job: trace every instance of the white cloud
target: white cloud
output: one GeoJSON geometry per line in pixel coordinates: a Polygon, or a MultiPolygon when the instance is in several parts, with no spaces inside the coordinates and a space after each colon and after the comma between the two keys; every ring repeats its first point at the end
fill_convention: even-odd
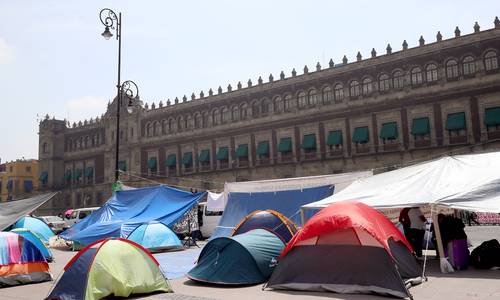
{"type": "Polygon", "coordinates": [[[12,55],[12,47],[8,45],[6,41],[4,39],[0,38],[0,65],[5,64],[7,64],[11,62],[13,58],[12,55]]]}
{"type": "Polygon", "coordinates": [[[72,112],[92,112],[96,111],[103,112],[107,109],[107,101],[103,98],[91,96],[85,96],[83,97],[70,100],[66,103],[67,109],[72,112]]]}

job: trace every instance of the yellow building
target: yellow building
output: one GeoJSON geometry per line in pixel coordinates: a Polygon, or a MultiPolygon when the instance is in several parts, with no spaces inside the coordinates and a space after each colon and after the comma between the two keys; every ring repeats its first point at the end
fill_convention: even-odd
{"type": "Polygon", "coordinates": [[[38,190],[39,184],[39,180],[43,180],[43,178],[38,178],[38,160],[30,159],[27,160],[23,159],[5,163],[0,165],[0,202],[5,201],[9,201],[24,198],[29,195],[38,190]]]}

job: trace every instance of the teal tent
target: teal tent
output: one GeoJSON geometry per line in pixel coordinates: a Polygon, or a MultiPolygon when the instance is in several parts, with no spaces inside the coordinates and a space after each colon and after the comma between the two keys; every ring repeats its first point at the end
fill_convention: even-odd
{"type": "Polygon", "coordinates": [[[192,280],[201,282],[232,285],[257,284],[267,281],[272,273],[278,257],[285,246],[282,240],[272,232],[262,229],[255,229],[242,234],[231,237],[222,237],[216,238],[207,243],[200,254],[197,264],[187,275],[192,280]]]}
{"type": "Polygon", "coordinates": [[[142,246],[151,252],[156,252],[170,250],[182,250],[183,245],[175,233],[164,224],[156,221],[151,221],[151,222],[143,224],[136,228],[131,233],[127,238],[128,239],[142,246]]]}
{"type": "Polygon", "coordinates": [[[15,223],[12,228],[14,229],[19,228],[24,228],[29,230],[36,234],[45,244],[49,244],[49,239],[55,235],[48,225],[43,221],[33,217],[27,216],[22,218],[15,223]]]}

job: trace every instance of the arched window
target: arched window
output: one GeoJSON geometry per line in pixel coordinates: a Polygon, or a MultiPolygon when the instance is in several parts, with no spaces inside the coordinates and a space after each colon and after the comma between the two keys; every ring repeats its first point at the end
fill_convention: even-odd
{"type": "Polygon", "coordinates": [[[344,97],[344,89],[342,84],[339,83],[335,85],[334,90],[334,97],[335,101],[339,102],[343,101],[344,97]]]}
{"type": "Polygon", "coordinates": [[[390,88],[390,79],[389,75],[385,74],[381,74],[379,77],[379,91],[383,92],[389,90],[390,88]]]}
{"type": "Polygon", "coordinates": [[[426,68],[426,78],[427,82],[434,82],[438,80],[438,72],[436,64],[428,64],[426,68]]]}
{"type": "Polygon", "coordinates": [[[299,92],[297,96],[298,104],[299,107],[304,107],[308,104],[307,103],[306,93],[302,91],[300,92],[299,92]]]}
{"type": "Polygon", "coordinates": [[[363,95],[367,95],[371,94],[372,90],[372,79],[370,78],[364,78],[362,82],[362,87],[363,95]]]}
{"type": "Polygon", "coordinates": [[[154,123],[154,136],[156,136],[160,135],[161,131],[161,126],[160,122],[156,121],[154,123]]]}
{"type": "Polygon", "coordinates": [[[248,110],[248,106],[247,103],[242,103],[240,106],[240,120],[244,120],[247,119],[248,115],[247,108],[248,110]]]}
{"type": "Polygon", "coordinates": [[[402,71],[398,70],[393,73],[393,87],[396,89],[400,89],[404,87],[404,75],[402,71]]]}
{"type": "Polygon", "coordinates": [[[419,85],[423,83],[422,69],[419,67],[413,67],[411,71],[411,81],[412,85],[419,85]]]}
{"type": "Polygon", "coordinates": [[[180,132],[183,130],[185,123],[184,125],[184,120],[182,116],[179,116],[177,119],[177,131],[180,132]]]}
{"type": "Polygon", "coordinates": [[[475,65],[475,61],[474,57],[469,55],[464,58],[462,62],[462,70],[464,75],[473,75],[476,71],[475,65]]]}
{"type": "Polygon", "coordinates": [[[352,80],[354,81],[351,81],[349,90],[350,92],[350,97],[352,97],[354,98],[359,96],[360,94],[360,89],[359,82],[356,80],[352,80]]]}
{"type": "Polygon", "coordinates": [[[281,97],[279,96],[278,96],[274,98],[274,111],[275,113],[279,113],[283,112],[284,108],[283,107],[283,101],[281,97]]]}
{"type": "Polygon", "coordinates": [[[229,122],[231,120],[230,116],[230,112],[227,107],[223,107],[221,110],[221,123],[224,123],[222,124],[229,122]]]}
{"type": "Polygon", "coordinates": [[[236,105],[232,107],[232,110],[231,115],[232,121],[237,121],[239,117],[239,109],[237,105],[236,105]]]}
{"type": "Polygon", "coordinates": [[[169,133],[173,133],[175,130],[175,123],[173,119],[171,117],[168,121],[168,131],[169,133]]]}
{"type": "Polygon", "coordinates": [[[185,116],[185,128],[188,129],[192,129],[193,127],[193,120],[191,115],[189,114],[185,116]]]}
{"type": "Polygon", "coordinates": [[[498,60],[497,53],[494,51],[489,51],[484,55],[484,59],[485,69],[486,71],[490,71],[498,69],[498,60]]]}
{"type": "Polygon", "coordinates": [[[91,139],[91,146],[94,147],[95,147],[96,143],[95,145],[95,136],[92,136],[91,139]]]}
{"type": "Polygon", "coordinates": [[[270,113],[271,108],[270,101],[267,99],[263,99],[261,102],[261,111],[263,115],[270,113]]]}
{"type": "Polygon", "coordinates": [[[84,141],[84,147],[87,148],[88,148],[89,144],[89,136],[85,136],[84,141]]]}
{"type": "Polygon", "coordinates": [[[162,135],[164,135],[168,133],[168,124],[167,120],[162,120],[162,135]]]}
{"type": "Polygon", "coordinates": [[[322,93],[322,99],[323,103],[327,104],[328,103],[332,102],[334,99],[334,97],[332,89],[330,86],[326,86],[328,87],[323,88],[322,93]]]}
{"type": "Polygon", "coordinates": [[[148,122],[146,125],[146,136],[149,137],[152,135],[152,124],[148,122]]]}
{"type": "Polygon", "coordinates": [[[47,153],[48,151],[48,146],[47,142],[44,142],[42,148],[42,153],[47,153]]]}
{"type": "Polygon", "coordinates": [[[202,121],[201,126],[202,128],[206,128],[208,126],[209,120],[209,116],[208,111],[207,113],[206,111],[202,113],[202,121]]]}
{"type": "Polygon", "coordinates": [[[259,116],[260,111],[259,107],[259,103],[256,101],[252,103],[252,115],[254,118],[259,116]]]}
{"type": "Polygon", "coordinates": [[[79,149],[83,149],[83,137],[80,137],[79,142],[79,149]]]}
{"type": "Polygon", "coordinates": [[[293,99],[291,95],[292,94],[286,94],[284,100],[284,111],[289,111],[293,109],[296,105],[296,103],[293,99]]]}
{"type": "Polygon", "coordinates": [[[458,64],[456,60],[452,59],[446,62],[446,74],[447,78],[452,79],[458,77],[459,74],[458,69],[458,64]]]}
{"type": "Polygon", "coordinates": [[[214,109],[212,112],[212,125],[214,126],[219,124],[220,122],[220,114],[218,109],[214,109]]]}
{"type": "Polygon", "coordinates": [[[312,106],[316,105],[318,101],[317,100],[317,93],[316,89],[311,89],[308,94],[308,105],[312,106]]]}
{"type": "Polygon", "coordinates": [[[198,112],[194,114],[194,128],[200,128],[202,123],[202,119],[200,113],[199,114],[198,112]]]}
{"type": "MultiPolygon", "coordinates": [[[[101,144],[100,135],[98,132],[96,135],[96,145],[99,146],[101,144]]],[[[76,144],[75,145],[76,147],[76,144]]]]}

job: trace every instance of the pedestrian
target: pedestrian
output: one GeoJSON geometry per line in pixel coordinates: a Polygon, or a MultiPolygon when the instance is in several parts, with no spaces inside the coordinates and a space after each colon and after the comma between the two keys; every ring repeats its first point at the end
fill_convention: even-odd
{"type": "Polygon", "coordinates": [[[410,237],[409,241],[414,250],[417,257],[422,257],[422,248],[425,231],[425,225],[426,219],[423,214],[419,207],[413,207],[408,210],[408,216],[410,223],[410,237]]]}

